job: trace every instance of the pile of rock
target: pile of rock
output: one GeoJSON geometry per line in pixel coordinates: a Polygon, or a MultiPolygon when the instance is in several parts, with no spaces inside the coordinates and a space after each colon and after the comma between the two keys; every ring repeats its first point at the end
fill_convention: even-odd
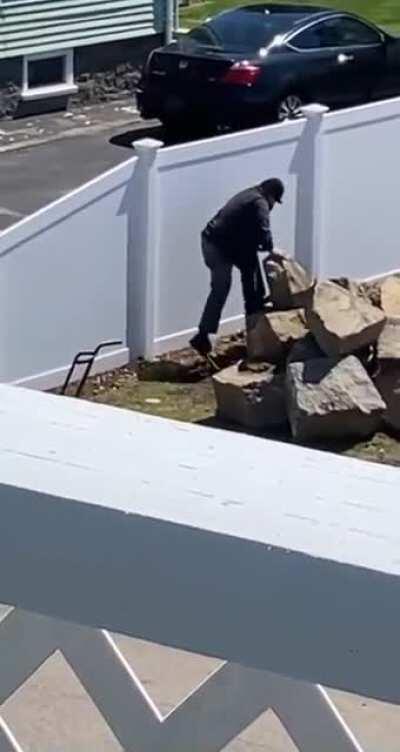
{"type": "Polygon", "coordinates": [[[269,284],[273,311],[249,317],[247,324],[247,358],[213,376],[218,413],[224,419],[247,428],[266,429],[289,423],[293,436],[300,440],[315,440],[331,438],[368,437],[385,423],[393,429],[400,430],[400,275],[395,275],[370,283],[358,283],[343,279],[316,282],[295,262],[283,256],[266,261],[265,270],[269,284]]]}

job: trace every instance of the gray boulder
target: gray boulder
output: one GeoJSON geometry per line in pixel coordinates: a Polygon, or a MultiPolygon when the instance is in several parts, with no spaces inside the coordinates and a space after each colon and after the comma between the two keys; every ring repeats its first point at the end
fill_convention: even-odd
{"type": "Polygon", "coordinates": [[[396,317],[391,317],[386,320],[384,327],[378,339],[377,348],[377,354],[378,360],[400,360],[400,316],[396,317]]]}
{"type": "Polygon", "coordinates": [[[213,376],[213,382],[217,404],[217,412],[218,416],[228,421],[250,429],[260,429],[282,425],[287,421],[285,401],[284,382],[284,374],[278,373],[273,366],[259,374],[251,371],[241,371],[236,364],[213,376]]]}
{"type": "Polygon", "coordinates": [[[287,391],[287,412],[293,435],[296,439],[305,441],[321,439],[342,439],[348,437],[367,437],[378,429],[386,406],[382,398],[359,360],[354,355],[341,360],[322,358],[305,362],[290,363],[287,369],[286,387],[287,391]]]}
{"type": "Polygon", "coordinates": [[[400,316],[400,275],[392,275],[384,279],[381,285],[381,308],[387,316],[392,317],[400,316]]]}
{"type": "Polygon", "coordinates": [[[294,260],[285,255],[280,254],[268,256],[264,261],[264,268],[268,283],[270,294],[270,298],[274,308],[278,310],[285,310],[304,307],[311,295],[314,285],[314,280],[307,270],[294,260]]]}
{"type": "Polygon", "coordinates": [[[372,280],[361,282],[358,287],[362,293],[367,296],[374,305],[380,307],[388,317],[393,317],[400,316],[400,274],[391,274],[372,280]]]}
{"type": "Polygon", "coordinates": [[[381,310],[373,306],[371,302],[359,294],[355,286],[350,285],[349,289],[330,281],[326,281],[317,284],[314,291],[312,303],[307,310],[307,325],[324,353],[331,357],[337,357],[354,352],[376,341],[384,327],[385,315],[381,310]]]}
{"type": "Polygon", "coordinates": [[[367,298],[374,306],[380,308],[381,306],[381,281],[368,281],[359,283],[359,290],[360,294],[367,298]]]}
{"type": "Polygon", "coordinates": [[[304,310],[300,309],[281,311],[267,314],[261,313],[248,317],[247,322],[247,350],[249,360],[259,360],[271,363],[278,363],[283,360],[294,343],[303,338],[307,333],[304,310]]]}

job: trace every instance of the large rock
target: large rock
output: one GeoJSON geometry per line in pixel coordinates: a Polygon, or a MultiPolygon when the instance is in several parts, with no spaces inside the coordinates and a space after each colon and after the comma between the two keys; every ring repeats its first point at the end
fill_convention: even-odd
{"type": "Polygon", "coordinates": [[[274,308],[278,310],[286,310],[304,307],[309,299],[311,295],[314,285],[314,280],[307,270],[302,267],[299,263],[285,255],[279,254],[268,256],[264,261],[264,268],[268,283],[270,294],[270,298],[274,308]]]}
{"type": "Polygon", "coordinates": [[[378,360],[400,360],[400,316],[396,317],[392,317],[387,319],[378,340],[377,347],[377,354],[378,360]]]}
{"type": "Polygon", "coordinates": [[[400,366],[392,363],[387,362],[381,366],[378,374],[375,378],[375,383],[380,393],[386,404],[386,409],[383,417],[386,424],[391,428],[400,432],[400,366]]]}
{"type": "Polygon", "coordinates": [[[220,372],[213,377],[213,381],[217,404],[217,412],[219,417],[247,428],[260,429],[278,426],[287,423],[284,387],[284,374],[276,372],[276,368],[272,367],[261,373],[255,373],[248,371],[242,371],[235,365],[220,372]]]}
{"type": "Polygon", "coordinates": [[[359,283],[359,288],[362,293],[367,296],[374,305],[380,307],[388,317],[393,317],[400,316],[400,274],[393,274],[393,275],[381,277],[376,279],[359,283]]]}
{"type": "Polygon", "coordinates": [[[261,313],[248,317],[247,322],[247,348],[249,360],[259,360],[271,363],[278,363],[283,360],[294,343],[303,338],[307,333],[304,310],[299,309],[295,310],[276,312],[267,314],[261,313]]]}
{"type": "Polygon", "coordinates": [[[340,361],[328,358],[322,358],[305,362],[289,363],[286,380],[288,416],[293,435],[298,440],[310,440],[368,436],[378,430],[386,405],[359,360],[354,356],[350,356],[340,361]]]}
{"type": "Polygon", "coordinates": [[[360,294],[367,298],[374,306],[380,308],[381,306],[381,280],[379,281],[371,281],[363,282],[359,283],[359,290],[360,294]]]}
{"type": "Polygon", "coordinates": [[[314,292],[312,303],[307,310],[307,324],[322,350],[329,356],[338,357],[358,350],[377,341],[385,322],[385,316],[383,312],[374,306],[364,297],[358,294],[352,285],[348,289],[329,280],[316,285],[314,292]]]}
{"type": "Polygon", "coordinates": [[[400,316],[400,275],[393,275],[384,279],[381,285],[381,308],[387,316],[392,317],[400,316]]]}

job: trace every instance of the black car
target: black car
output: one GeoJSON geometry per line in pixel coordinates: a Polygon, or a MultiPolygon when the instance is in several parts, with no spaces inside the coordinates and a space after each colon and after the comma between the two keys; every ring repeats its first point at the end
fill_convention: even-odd
{"type": "Polygon", "coordinates": [[[333,107],[353,105],[400,94],[400,40],[356,16],[319,7],[277,4],[263,4],[242,7],[221,13],[173,43],[152,53],[147,61],[138,95],[139,108],[144,118],[160,118],[165,126],[175,128],[192,123],[215,125],[238,126],[286,119],[298,116],[302,104],[317,102],[333,107]]]}

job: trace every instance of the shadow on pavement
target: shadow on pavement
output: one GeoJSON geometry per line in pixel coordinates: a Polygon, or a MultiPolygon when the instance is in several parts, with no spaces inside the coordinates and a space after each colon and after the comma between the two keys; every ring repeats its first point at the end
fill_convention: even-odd
{"type": "Polygon", "coordinates": [[[153,124],[129,130],[112,137],[109,141],[109,143],[115,146],[132,149],[133,142],[144,138],[152,138],[162,141],[164,145],[169,146],[189,140],[187,136],[182,136],[182,138],[174,137],[173,138],[168,134],[166,134],[163,128],[160,124],[153,124]]]}
{"type": "Polygon", "coordinates": [[[132,149],[133,142],[144,138],[152,138],[162,141],[165,146],[171,146],[207,138],[211,138],[217,135],[222,135],[223,131],[208,130],[203,127],[196,128],[192,127],[187,129],[183,132],[167,133],[158,121],[151,121],[142,127],[137,127],[112,137],[108,142],[112,145],[132,149]]]}

